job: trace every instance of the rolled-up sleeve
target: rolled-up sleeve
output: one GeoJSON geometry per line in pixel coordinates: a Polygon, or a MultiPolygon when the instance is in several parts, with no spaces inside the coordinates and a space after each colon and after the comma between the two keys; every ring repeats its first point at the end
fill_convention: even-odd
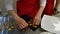
{"type": "Polygon", "coordinates": [[[13,1],[15,0],[5,0],[4,2],[5,8],[8,10],[6,11],[10,10],[13,10],[13,1]]]}
{"type": "Polygon", "coordinates": [[[46,0],[40,0],[40,6],[41,6],[45,7],[46,5],[46,0]]]}

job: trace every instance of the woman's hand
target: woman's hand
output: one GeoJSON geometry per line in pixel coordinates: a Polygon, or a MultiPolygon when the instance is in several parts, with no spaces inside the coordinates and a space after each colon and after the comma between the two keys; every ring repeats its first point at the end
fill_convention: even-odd
{"type": "Polygon", "coordinates": [[[35,25],[35,26],[40,24],[41,18],[42,17],[36,16],[33,21],[33,25],[35,25]]]}
{"type": "Polygon", "coordinates": [[[19,20],[17,20],[19,28],[22,29],[26,28],[28,25],[24,19],[21,19],[21,21],[19,20]]]}
{"type": "Polygon", "coordinates": [[[17,12],[16,14],[14,10],[9,10],[8,13],[13,17],[11,18],[15,18],[14,19],[17,23],[20,29],[23,29],[27,27],[28,25],[24,19],[20,18],[17,14],[17,12]]]}
{"type": "Polygon", "coordinates": [[[34,26],[35,25],[39,25],[41,21],[41,17],[44,9],[45,7],[44,6],[40,6],[40,7],[33,21],[34,26]]]}

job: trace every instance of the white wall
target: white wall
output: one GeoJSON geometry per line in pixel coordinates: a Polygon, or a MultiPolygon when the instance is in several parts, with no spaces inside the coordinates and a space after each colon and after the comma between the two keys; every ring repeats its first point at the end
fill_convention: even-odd
{"type": "MultiPolygon", "coordinates": [[[[4,4],[4,0],[0,0],[0,10],[1,8],[3,12],[4,11],[5,13],[6,10],[4,4]]],[[[13,5],[15,11],[16,11],[15,6],[15,0],[14,1],[14,5],[13,3],[14,7],[13,5]]]]}

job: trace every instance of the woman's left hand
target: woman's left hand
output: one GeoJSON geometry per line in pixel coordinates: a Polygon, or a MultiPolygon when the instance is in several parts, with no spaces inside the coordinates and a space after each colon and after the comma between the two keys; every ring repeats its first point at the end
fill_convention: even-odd
{"type": "Polygon", "coordinates": [[[41,21],[41,17],[37,16],[36,16],[33,21],[33,25],[35,25],[35,26],[40,24],[41,21]]]}

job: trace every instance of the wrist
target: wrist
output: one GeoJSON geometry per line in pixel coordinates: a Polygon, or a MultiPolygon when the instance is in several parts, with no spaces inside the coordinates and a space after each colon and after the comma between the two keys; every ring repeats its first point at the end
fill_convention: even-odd
{"type": "Polygon", "coordinates": [[[34,17],[41,18],[41,15],[37,14],[39,15],[37,15],[34,17]]]}

